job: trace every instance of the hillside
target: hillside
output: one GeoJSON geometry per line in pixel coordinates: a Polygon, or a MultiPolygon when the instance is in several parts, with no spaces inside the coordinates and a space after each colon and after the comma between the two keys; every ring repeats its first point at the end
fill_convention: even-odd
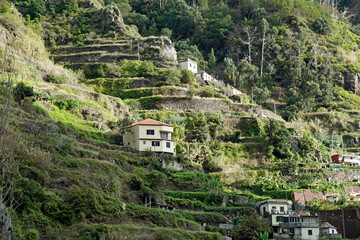
{"type": "MultiPolygon", "coordinates": [[[[359,201],[346,199],[346,186],[359,186],[360,171],[355,167],[324,168],[333,153],[360,151],[359,40],[355,19],[351,23],[341,16],[342,8],[348,6],[355,12],[356,3],[344,3],[336,9],[313,1],[227,1],[223,2],[203,1],[75,1],[13,0],[0,2],[0,67],[1,71],[0,122],[0,153],[1,159],[0,214],[11,219],[14,239],[223,239],[227,236],[236,239],[249,239],[256,235],[244,231],[246,220],[253,221],[257,232],[268,232],[268,225],[254,217],[257,202],[264,199],[288,198],[295,192],[307,190],[339,193],[343,200],[337,202],[315,201],[309,204],[315,210],[328,209],[359,208],[359,201]],[[124,145],[122,135],[128,125],[147,117],[173,125],[176,156],[132,151],[124,145]],[[177,69],[177,62],[188,58],[197,61],[199,69],[205,70],[218,80],[209,82],[196,79],[190,71],[177,69]],[[237,87],[242,93],[234,94],[232,88],[237,87]],[[152,198],[153,208],[145,204],[152,198]]],[[[1,237],[8,233],[4,229],[10,221],[0,221],[1,237]]]]}

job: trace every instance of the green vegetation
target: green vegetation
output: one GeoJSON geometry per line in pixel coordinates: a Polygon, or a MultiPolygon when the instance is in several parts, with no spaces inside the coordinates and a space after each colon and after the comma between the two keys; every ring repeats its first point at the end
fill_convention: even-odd
{"type": "MultiPolygon", "coordinates": [[[[234,239],[267,238],[270,230],[266,222],[257,218],[255,202],[269,198],[290,198],[292,193],[307,190],[330,192],[338,191],[342,196],[338,202],[314,201],[308,204],[313,209],[332,209],[359,208],[359,203],[345,198],[345,186],[357,186],[358,169],[354,167],[321,168],[331,162],[330,155],[335,152],[359,151],[360,98],[357,80],[360,72],[359,55],[359,28],[330,6],[307,0],[213,1],[206,0],[195,2],[180,0],[160,1],[84,1],[66,0],[47,2],[40,0],[13,0],[0,3],[0,89],[0,167],[6,170],[0,172],[0,179],[11,179],[0,183],[0,198],[10,212],[14,230],[13,239],[157,239],[220,239],[228,232],[218,224],[234,223],[234,239]],[[147,151],[140,154],[122,146],[122,135],[129,124],[148,117],[174,125],[174,141],[177,157],[147,151]],[[204,70],[221,81],[206,82],[196,79],[191,71],[165,67],[168,63],[145,60],[155,58],[168,41],[166,37],[141,39],[140,33],[143,37],[153,35],[170,37],[180,60],[189,58],[197,62],[199,71],[204,70]],[[49,59],[45,44],[53,57],[60,53],[77,58],[74,63],[55,64],[49,59]],[[84,59],[93,57],[88,49],[99,55],[98,62],[88,63],[84,59]],[[346,176],[336,184],[328,181],[333,175],[346,176]],[[232,86],[241,90],[242,95],[231,95],[232,86]],[[112,53],[114,48],[125,51],[123,55],[112,53]],[[218,105],[225,105],[221,110],[210,110],[218,105]],[[172,103],[177,104],[178,112],[173,110],[172,103]],[[150,200],[153,207],[143,206],[150,200]],[[155,41],[149,48],[146,41],[155,41]],[[171,102],[170,107],[163,107],[167,101],[171,102]],[[122,20],[116,8],[108,5],[118,6],[122,20]],[[145,54],[137,56],[137,50],[145,54]]],[[[340,1],[339,8],[348,7],[354,9],[356,4],[340,1]]],[[[357,17],[351,20],[354,24],[360,21],[357,17]]]]}

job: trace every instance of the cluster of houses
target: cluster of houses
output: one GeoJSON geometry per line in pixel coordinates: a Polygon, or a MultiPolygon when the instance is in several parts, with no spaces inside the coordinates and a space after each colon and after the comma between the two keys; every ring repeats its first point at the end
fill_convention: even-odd
{"type": "Polygon", "coordinates": [[[317,240],[321,237],[329,239],[337,238],[341,237],[336,228],[336,227],[327,222],[320,223],[318,214],[312,214],[303,210],[293,211],[294,207],[290,201],[282,199],[269,199],[257,203],[260,216],[267,220],[273,230],[272,234],[274,239],[284,240],[286,239],[317,240]]]}
{"type": "MultiPolygon", "coordinates": [[[[185,59],[187,60],[180,61],[178,64],[178,67],[180,70],[185,69],[190,71],[194,74],[196,79],[199,80],[210,82],[216,82],[217,80],[218,79],[214,78],[204,70],[200,71],[198,71],[197,62],[194,61],[189,59],[185,59]]],[[[230,95],[240,95],[241,93],[242,92],[233,87],[231,87],[230,90],[230,95]]]]}

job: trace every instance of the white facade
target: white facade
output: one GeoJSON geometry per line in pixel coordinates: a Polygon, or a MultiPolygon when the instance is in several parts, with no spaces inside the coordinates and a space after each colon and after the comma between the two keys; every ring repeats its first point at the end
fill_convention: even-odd
{"type": "Polygon", "coordinates": [[[185,69],[191,71],[192,73],[196,74],[198,70],[197,68],[197,64],[196,62],[189,59],[187,59],[187,60],[179,62],[178,67],[180,70],[185,69]]]}
{"type": "Polygon", "coordinates": [[[198,80],[199,79],[207,81],[211,81],[213,80],[212,76],[204,71],[198,73],[196,73],[195,76],[198,80]]]}
{"type": "Polygon", "coordinates": [[[278,199],[271,199],[273,200],[268,199],[260,202],[257,204],[260,212],[260,215],[264,215],[267,213],[287,214],[291,208],[291,201],[289,201],[278,199]]]}
{"type": "Polygon", "coordinates": [[[238,90],[238,89],[231,87],[230,94],[233,95],[241,95],[242,94],[241,91],[238,90]]]}
{"type": "Polygon", "coordinates": [[[320,236],[319,224],[318,220],[318,216],[306,216],[294,214],[291,214],[283,218],[283,223],[279,223],[279,227],[275,228],[273,234],[275,239],[287,239],[308,240],[318,240],[320,236]]]}
{"type": "Polygon", "coordinates": [[[158,153],[167,153],[175,155],[175,148],[173,138],[173,126],[150,119],[147,119],[133,124],[128,126],[123,137],[123,143],[125,147],[128,147],[140,152],[147,151],[152,151],[158,153]]]}

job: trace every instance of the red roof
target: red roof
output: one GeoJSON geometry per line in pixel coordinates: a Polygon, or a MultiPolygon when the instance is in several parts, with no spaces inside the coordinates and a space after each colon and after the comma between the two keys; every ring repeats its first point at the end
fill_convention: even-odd
{"type": "Polygon", "coordinates": [[[161,126],[165,126],[174,127],[174,126],[169,124],[158,121],[148,118],[149,119],[142,120],[134,123],[128,126],[127,127],[127,128],[130,127],[138,125],[150,125],[161,126]]]}

